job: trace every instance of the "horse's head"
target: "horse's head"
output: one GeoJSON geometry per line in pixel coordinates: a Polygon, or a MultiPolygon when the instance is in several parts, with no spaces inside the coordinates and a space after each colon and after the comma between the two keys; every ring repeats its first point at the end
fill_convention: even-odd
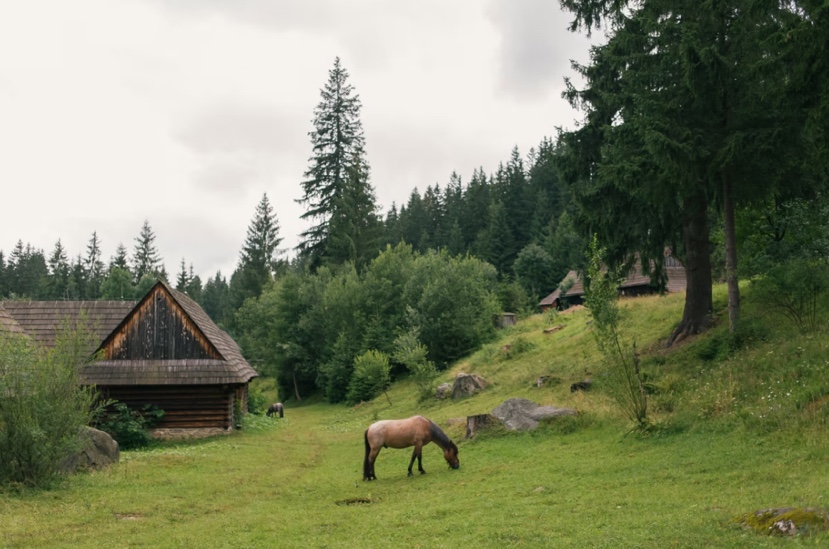
{"type": "Polygon", "coordinates": [[[459,469],[458,447],[451,441],[450,443],[444,450],[444,457],[447,462],[452,469],[459,469]]]}

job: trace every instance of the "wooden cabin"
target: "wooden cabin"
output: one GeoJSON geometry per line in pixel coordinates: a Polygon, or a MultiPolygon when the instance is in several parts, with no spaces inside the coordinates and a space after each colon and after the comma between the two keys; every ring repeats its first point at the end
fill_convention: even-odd
{"type": "MultiPolygon", "coordinates": [[[[539,306],[542,312],[551,309],[557,309],[582,304],[585,292],[583,280],[577,271],[571,269],[562,280],[558,288],[539,302],[539,306]],[[566,291],[561,289],[566,287],[566,291]]],[[[634,296],[652,294],[657,291],[649,275],[644,275],[638,259],[618,288],[621,296],[634,296]]],[[[687,283],[685,268],[679,260],[671,256],[666,256],[664,260],[664,267],[667,280],[665,291],[669,293],[684,291],[687,283]]]]}
{"type": "Polygon", "coordinates": [[[229,335],[217,327],[200,306],[185,294],[160,281],[139,301],[56,301],[48,302],[26,301],[8,301],[0,303],[0,330],[25,334],[41,345],[53,346],[57,332],[65,322],[71,326],[82,323],[94,333],[95,348],[89,350],[99,358],[82,367],[80,375],[83,383],[96,386],[103,397],[117,400],[135,408],[151,403],[164,411],[163,418],[152,434],[160,438],[188,438],[228,433],[234,428],[236,412],[246,410],[249,381],[257,374],[244,358],[237,344],[229,335]]]}

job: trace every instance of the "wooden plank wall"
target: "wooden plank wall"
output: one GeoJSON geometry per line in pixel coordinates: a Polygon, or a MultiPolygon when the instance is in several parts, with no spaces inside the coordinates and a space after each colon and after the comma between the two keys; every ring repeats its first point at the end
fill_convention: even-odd
{"type": "Polygon", "coordinates": [[[140,408],[147,404],[152,404],[165,411],[163,419],[155,428],[196,428],[217,427],[225,429],[232,427],[234,394],[237,390],[237,386],[217,385],[197,385],[195,386],[124,386],[98,387],[103,397],[117,400],[133,408],[140,408]]]}
{"type": "Polygon", "coordinates": [[[120,327],[103,350],[105,359],[132,360],[140,360],[157,359],[161,360],[190,359],[223,359],[220,355],[195,326],[184,312],[159,285],[154,293],[146,299],[124,325],[120,327]]]}

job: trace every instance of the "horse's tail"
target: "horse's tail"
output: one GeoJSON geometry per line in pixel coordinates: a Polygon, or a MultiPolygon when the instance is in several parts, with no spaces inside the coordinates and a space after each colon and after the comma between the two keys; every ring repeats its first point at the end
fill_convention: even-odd
{"type": "Polygon", "coordinates": [[[365,449],[364,468],[364,472],[363,479],[366,480],[370,478],[370,469],[369,456],[371,448],[368,438],[368,428],[364,434],[365,449]]]}

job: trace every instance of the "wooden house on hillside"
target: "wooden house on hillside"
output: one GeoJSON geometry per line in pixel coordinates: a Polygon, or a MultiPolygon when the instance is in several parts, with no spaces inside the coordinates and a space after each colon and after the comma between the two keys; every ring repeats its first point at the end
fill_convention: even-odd
{"type": "Polygon", "coordinates": [[[135,408],[151,403],[165,412],[153,435],[161,438],[206,436],[229,432],[234,428],[234,410],[246,410],[249,381],[257,374],[244,358],[237,344],[229,335],[217,327],[199,305],[186,295],[160,281],[139,301],[65,301],[61,302],[9,301],[0,303],[0,330],[25,335],[45,346],[54,345],[57,332],[66,321],[71,326],[83,322],[94,335],[95,347],[89,350],[98,358],[81,368],[82,383],[96,386],[103,397],[117,400],[135,408]]]}
{"type": "MultiPolygon", "coordinates": [[[[584,284],[578,272],[571,269],[561,282],[558,288],[539,302],[539,306],[542,311],[564,308],[565,300],[567,307],[583,303],[584,293],[584,284]]],[[[620,295],[629,296],[652,294],[656,292],[657,288],[652,282],[650,276],[643,274],[639,261],[637,260],[619,287],[620,295]]],[[[671,256],[667,256],[664,260],[664,267],[667,280],[665,291],[670,293],[684,291],[687,285],[685,268],[679,260],[671,256]]]]}

